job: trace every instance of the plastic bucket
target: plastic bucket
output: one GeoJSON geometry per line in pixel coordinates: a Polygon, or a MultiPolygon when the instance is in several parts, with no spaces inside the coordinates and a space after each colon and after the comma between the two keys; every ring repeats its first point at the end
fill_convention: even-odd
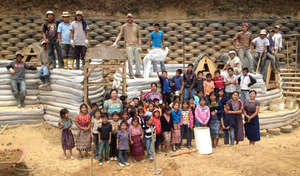
{"type": "Polygon", "coordinates": [[[196,127],[198,128],[194,128],[194,130],[196,146],[197,149],[199,154],[211,154],[212,152],[212,146],[210,133],[210,129],[207,127],[196,127]]]}

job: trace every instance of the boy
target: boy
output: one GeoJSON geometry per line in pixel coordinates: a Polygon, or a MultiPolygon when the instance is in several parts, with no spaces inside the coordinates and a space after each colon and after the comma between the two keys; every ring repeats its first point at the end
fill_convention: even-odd
{"type": "Polygon", "coordinates": [[[108,114],[106,113],[102,113],[101,116],[102,120],[102,124],[101,128],[98,128],[99,135],[98,136],[99,139],[98,140],[100,144],[99,149],[99,166],[102,166],[103,154],[104,149],[105,151],[105,159],[106,163],[109,163],[109,155],[110,151],[109,150],[109,146],[111,142],[112,129],[112,125],[108,122],[108,114]]]}
{"type": "Polygon", "coordinates": [[[214,82],[212,80],[212,75],[209,73],[208,72],[206,76],[206,80],[205,80],[203,85],[204,87],[204,94],[208,102],[209,98],[209,95],[214,91],[215,87],[214,82]]]}
{"type": "Polygon", "coordinates": [[[194,87],[195,91],[200,92],[202,92],[203,94],[204,90],[203,84],[205,80],[203,77],[203,71],[199,71],[197,74],[197,79],[196,77],[194,87]]]}
{"type": "Polygon", "coordinates": [[[159,77],[162,89],[163,101],[163,102],[167,104],[167,107],[171,102],[171,83],[170,85],[171,81],[168,78],[167,71],[163,71],[161,76],[160,74],[159,76],[159,72],[157,72],[158,77],[159,77]]]}
{"type": "Polygon", "coordinates": [[[128,111],[128,104],[129,106],[128,101],[128,97],[126,95],[122,95],[120,98],[120,99],[122,102],[123,111],[128,111]]]}
{"type": "Polygon", "coordinates": [[[175,92],[175,95],[178,96],[180,95],[180,91],[182,83],[182,78],[181,73],[182,75],[182,71],[181,69],[177,69],[176,72],[176,74],[173,78],[171,83],[172,87],[172,91],[175,92]]]}
{"type": "Polygon", "coordinates": [[[137,107],[139,103],[139,98],[135,97],[132,99],[132,100],[134,104],[134,107],[138,108],[137,107]]]}
{"type": "Polygon", "coordinates": [[[40,60],[42,65],[38,72],[38,76],[42,82],[42,85],[39,86],[39,89],[50,90],[50,73],[51,61],[49,59],[47,52],[47,43],[46,41],[42,41],[41,44],[43,49],[40,54],[40,60]]]}
{"type": "Polygon", "coordinates": [[[18,108],[24,107],[26,105],[24,104],[26,93],[25,75],[25,71],[26,69],[31,70],[36,70],[36,68],[32,66],[27,65],[26,63],[22,61],[23,57],[24,57],[21,53],[17,52],[16,55],[15,61],[12,62],[6,67],[9,72],[10,72],[11,76],[11,85],[12,93],[16,99],[18,108]]]}
{"type": "Polygon", "coordinates": [[[246,100],[249,99],[249,91],[251,86],[256,83],[256,79],[252,77],[252,76],[247,73],[249,72],[248,68],[243,68],[242,73],[242,75],[238,78],[238,82],[240,86],[241,90],[241,99],[242,103],[245,103],[246,100]]]}
{"type": "Polygon", "coordinates": [[[225,85],[224,84],[224,77],[220,75],[220,71],[218,70],[216,70],[214,74],[215,74],[215,78],[214,76],[213,81],[215,85],[214,91],[217,96],[219,90],[222,89],[224,89],[225,85]]]}
{"type": "MultiPolygon", "coordinates": [[[[155,25],[154,23],[154,31],[150,34],[149,47],[150,48],[164,48],[164,42],[163,33],[164,32],[160,31],[160,25],[156,23],[155,25]]],[[[157,72],[158,70],[156,61],[152,61],[153,67],[153,72],[157,72]]],[[[165,71],[166,70],[164,61],[160,61],[161,71],[165,71]]]]}
{"type": "Polygon", "coordinates": [[[91,106],[91,112],[89,113],[90,117],[94,117],[95,113],[98,108],[98,105],[96,103],[92,103],[91,106]]]}
{"type": "Polygon", "coordinates": [[[185,95],[184,96],[184,101],[190,100],[188,99],[191,97],[193,97],[194,93],[194,88],[193,90],[194,86],[196,77],[193,71],[193,64],[189,64],[188,67],[188,69],[186,73],[184,73],[183,78],[183,85],[181,87],[181,94],[185,95]]]}
{"type": "Polygon", "coordinates": [[[228,68],[228,73],[224,80],[225,82],[225,94],[227,99],[230,100],[233,92],[235,92],[237,89],[237,79],[235,75],[234,74],[234,69],[231,67],[228,68]]]}
{"type": "Polygon", "coordinates": [[[147,151],[149,159],[152,160],[153,160],[153,154],[152,137],[152,133],[155,139],[156,134],[155,136],[155,133],[156,129],[154,125],[153,126],[152,118],[150,117],[146,117],[145,120],[145,126],[143,127],[144,133],[144,135],[146,146],[147,151]]]}

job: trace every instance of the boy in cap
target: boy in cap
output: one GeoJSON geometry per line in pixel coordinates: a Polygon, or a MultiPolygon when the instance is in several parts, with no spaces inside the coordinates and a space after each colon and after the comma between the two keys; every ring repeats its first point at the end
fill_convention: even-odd
{"type": "Polygon", "coordinates": [[[247,23],[242,23],[242,31],[237,33],[235,36],[233,40],[233,44],[237,50],[238,52],[238,56],[240,59],[242,63],[242,67],[248,67],[251,73],[255,68],[253,70],[253,58],[250,52],[250,47],[252,38],[252,34],[248,31],[249,27],[249,24],[247,23]]]}
{"type": "Polygon", "coordinates": [[[18,108],[23,107],[25,106],[24,102],[26,93],[25,74],[25,71],[26,69],[31,70],[36,70],[36,68],[32,66],[30,66],[24,62],[22,60],[24,56],[21,53],[17,52],[16,55],[15,61],[11,62],[7,67],[7,70],[10,72],[11,76],[11,85],[12,93],[14,96],[17,102],[18,108]]]}
{"type": "Polygon", "coordinates": [[[70,62],[70,69],[73,69],[74,61],[72,54],[73,54],[73,48],[71,44],[71,29],[70,16],[69,12],[63,12],[62,16],[63,18],[63,22],[61,22],[58,26],[58,40],[61,46],[62,50],[62,55],[64,62],[64,69],[68,69],[68,58],[70,62]]]}
{"type": "Polygon", "coordinates": [[[39,90],[40,89],[50,90],[50,70],[51,62],[48,58],[48,55],[46,54],[47,48],[47,43],[44,41],[42,41],[41,44],[43,49],[40,54],[40,58],[42,66],[41,67],[38,72],[38,76],[40,79],[42,83],[43,84],[39,86],[39,90]]]}
{"type": "Polygon", "coordinates": [[[56,50],[59,64],[59,68],[63,68],[64,64],[62,59],[61,50],[60,46],[57,39],[57,28],[59,24],[60,23],[56,21],[55,18],[53,11],[47,11],[46,14],[47,20],[43,25],[42,32],[43,30],[43,40],[47,42],[48,46],[48,55],[51,61],[53,69],[54,68],[56,68],[56,59],[54,51],[55,48],[56,50]]]}
{"type": "Polygon", "coordinates": [[[140,49],[141,43],[141,39],[139,30],[139,26],[135,23],[133,22],[133,18],[132,14],[129,13],[127,16],[127,21],[128,22],[123,25],[122,24],[121,30],[113,45],[115,48],[123,35],[124,36],[126,49],[126,53],[128,58],[128,65],[129,69],[130,79],[134,79],[132,65],[133,67],[133,60],[135,60],[136,64],[136,72],[135,76],[138,78],[144,78],[141,74],[141,62],[140,55],[141,47],[140,49]]]}
{"type": "MultiPolygon", "coordinates": [[[[254,56],[255,60],[255,68],[259,67],[258,70],[260,72],[261,72],[263,67],[264,67],[263,62],[265,60],[267,48],[269,45],[269,41],[266,37],[266,30],[264,29],[260,31],[260,36],[252,40],[252,44],[255,46],[256,52],[254,56]],[[261,62],[259,66],[259,59],[261,59],[261,62]]],[[[265,75],[264,78],[265,80],[265,75]]]]}
{"type": "Polygon", "coordinates": [[[232,67],[234,71],[235,76],[236,75],[239,75],[241,73],[242,69],[242,65],[239,57],[236,56],[236,52],[234,50],[230,50],[228,54],[229,56],[229,58],[227,62],[224,67],[224,70],[226,70],[230,67],[232,67]]]}
{"type": "Polygon", "coordinates": [[[76,11],[76,14],[75,19],[71,24],[71,45],[75,46],[74,47],[74,59],[76,59],[76,69],[79,69],[80,65],[80,60],[82,60],[82,70],[85,63],[85,60],[84,60],[88,44],[88,31],[89,29],[87,24],[83,17],[83,12],[81,11],[76,11]]]}

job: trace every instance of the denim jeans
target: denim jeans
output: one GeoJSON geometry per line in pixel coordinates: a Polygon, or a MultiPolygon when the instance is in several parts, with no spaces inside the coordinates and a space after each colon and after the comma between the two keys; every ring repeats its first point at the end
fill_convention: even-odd
{"type": "Polygon", "coordinates": [[[26,86],[25,81],[24,79],[12,79],[11,81],[11,85],[12,93],[14,96],[18,104],[23,103],[25,99],[26,90],[26,86]]]}
{"type": "Polygon", "coordinates": [[[127,150],[119,150],[118,153],[118,162],[124,164],[124,163],[128,163],[128,161],[127,150]]]}
{"type": "Polygon", "coordinates": [[[132,75],[133,75],[133,67],[132,69],[133,64],[133,60],[135,60],[135,61],[136,67],[135,65],[136,71],[136,75],[141,75],[141,71],[139,70],[141,70],[140,66],[141,68],[140,58],[140,54],[138,50],[138,47],[129,46],[131,47],[126,47],[126,52],[128,60],[128,64],[129,74],[132,75]]]}
{"type": "Polygon", "coordinates": [[[238,51],[238,56],[240,59],[242,63],[243,67],[246,67],[250,70],[248,71],[253,71],[253,58],[250,52],[250,49],[246,48],[240,48],[238,51]]]}
{"type": "Polygon", "coordinates": [[[187,142],[187,146],[191,146],[191,131],[189,127],[187,126],[189,125],[181,125],[180,130],[181,130],[181,134],[180,147],[182,144],[184,134],[186,134],[187,142]]]}
{"type": "Polygon", "coordinates": [[[145,138],[146,148],[148,155],[149,158],[153,157],[153,151],[152,142],[152,138],[145,138]]]}
{"type": "Polygon", "coordinates": [[[110,156],[113,157],[117,157],[118,153],[117,148],[117,134],[112,133],[111,136],[110,152],[110,156]]]}
{"type": "Polygon", "coordinates": [[[86,54],[87,48],[86,46],[76,45],[74,48],[73,57],[76,61],[76,69],[79,69],[80,67],[80,60],[82,60],[82,65],[86,64],[85,63],[85,60],[84,59],[86,54]]]}
{"type": "Polygon", "coordinates": [[[108,160],[109,158],[109,151],[110,153],[109,148],[110,148],[109,145],[109,140],[102,140],[100,141],[99,152],[98,156],[99,158],[99,162],[103,160],[103,153],[105,149],[105,160],[108,160]]]}
{"type": "Polygon", "coordinates": [[[194,95],[194,90],[193,88],[191,93],[189,93],[189,88],[184,88],[184,101],[188,101],[190,98],[191,97],[195,96],[194,95]]]}
{"type": "Polygon", "coordinates": [[[241,100],[244,105],[245,101],[249,99],[249,91],[245,90],[241,90],[241,100]]]}
{"type": "MultiPolygon", "coordinates": [[[[254,62],[253,60],[254,64],[254,67],[255,71],[256,71],[258,64],[261,53],[257,52],[254,54],[254,62]]],[[[261,58],[261,62],[258,69],[258,72],[261,72],[262,70],[262,62],[264,61],[266,57],[266,53],[263,53],[262,57],[261,58]]]]}
{"type": "MultiPolygon", "coordinates": [[[[153,67],[153,72],[157,72],[158,70],[157,66],[157,62],[156,61],[152,61],[153,67]]],[[[160,61],[160,67],[161,71],[166,71],[165,65],[164,61],[160,61]]]]}
{"type": "Polygon", "coordinates": [[[93,139],[94,145],[94,157],[98,157],[99,153],[99,147],[98,134],[94,134],[93,132],[93,136],[94,140],[93,139]]]}
{"type": "Polygon", "coordinates": [[[62,53],[61,48],[58,42],[54,41],[52,41],[48,43],[47,48],[48,55],[50,60],[51,60],[51,64],[55,67],[56,67],[56,58],[55,54],[54,49],[56,50],[58,59],[59,67],[63,67],[64,65],[62,57],[62,53]]]}
{"type": "Polygon", "coordinates": [[[229,130],[225,130],[223,131],[224,135],[224,144],[229,144],[229,138],[230,140],[230,144],[233,145],[234,145],[235,136],[234,132],[234,128],[232,127],[231,126],[229,130]]]}

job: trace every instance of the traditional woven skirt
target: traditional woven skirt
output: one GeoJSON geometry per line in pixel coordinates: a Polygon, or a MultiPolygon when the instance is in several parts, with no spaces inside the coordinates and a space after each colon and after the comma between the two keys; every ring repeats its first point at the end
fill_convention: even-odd
{"type": "Polygon", "coordinates": [[[74,138],[71,130],[67,129],[63,129],[65,130],[62,130],[62,134],[61,138],[62,148],[65,150],[70,150],[74,148],[75,146],[74,138]]]}
{"type": "Polygon", "coordinates": [[[90,131],[86,131],[80,130],[77,136],[76,145],[77,150],[80,151],[90,151],[91,149],[91,133],[90,131]]]}
{"type": "Polygon", "coordinates": [[[168,145],[169,146],[171,142],[171,131],[165,131],[164,133],[163,131],[164,140],[163,144],[166,145],[168,145]]]}
{"type": "Polygon", "coordinates": [[[142,140],[140,135],[136,135],[138,136],[132,136],[131,138],[133,142],[133,143],[131,147],[131,154],[133,158],[137,160],[138,159],[142,159],[144,156],[144,150],[142,140]]]}
{"type": "Polygon", "coordinates": [[[220,126],[220,121],[218,120],[217,116],[213,116],[209,124],[210,129],[211,137],[214,138],[218,139],[219,138],[220,126]]]}
{"type": "Polygon", "coordinates": [[[180,124],[179,123],[177,124],[173,124],[174,130],[172,132],[172,144],[179,144],[181,139],[181,137],[180,124]]]}

